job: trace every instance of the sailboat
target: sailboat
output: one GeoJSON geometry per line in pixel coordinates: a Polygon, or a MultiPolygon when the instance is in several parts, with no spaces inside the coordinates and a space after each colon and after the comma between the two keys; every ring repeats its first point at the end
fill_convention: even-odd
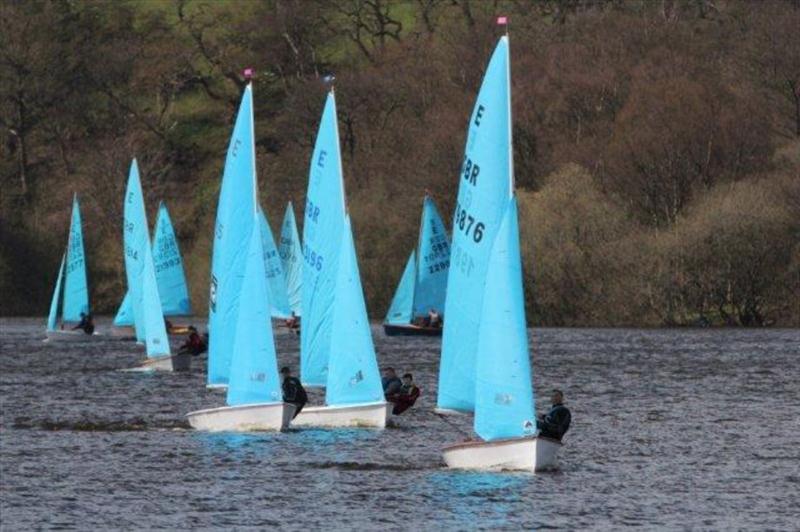
{"type": "Polygon", "coordinates": [[[561,442],[536,435],[536,422],[524,302],[517,208],[514,188],[509,41],[507,35],[501,37],[488,66],[470,121],[454,225],[453,266],[449,273],[440,379],[438,403],[440,409],[474,411],[474,430],[481,439],[449,446],[443,449],[444,462],[451,468],[490,470],[539,470],[554,467],[561,442]]]}
{"type": "Polygon", "coordinates": [[[441,313],[444,308],[450,257],[450,246],[443,222],[431,197],[426,194],[424,201],[417,247],[410,255],[384,322],[384,333],[389,336],[407,335],[441,336],[442,327],[426,325],[424,320],[431,309],[441,313]]]}
{"type": "Polygon", "coordinates": [[[244,266],[243,283],[249,293],[240,300],[235,326],[235,331],[226,402],[228,406],[192,412],[186,415],[190,425],[197,430],[216,431],[247,431],[282,430],[288,427],[295,411],[295,405],[283,402],[274,341],[270,320],[271,311],[270,296],[260,229],[254,219],[244,266]]]}
{"type": "Polygon", "coordinates": [[[142,338],[146,349],[147,359],[136,369],[147,370],[184,371],[189,369],[191,362],[191,355],[178,355],[172,356],[166,329],[158,286],[137,162],[133,158],[126,189],[124,209],[123,238],[126,275],[137,338],[142,338]]]}
{"type": "Polygon", "coordinates": [[[293,421],[293,426],[343,427],[347,426],[384,428],[390,411],[390,404],[385,402],[361,284],[350,219],[346,210],[334,91],[331,87],[326,100],[310,166],[303,239],[304,256],[302,293],[303,331],[301,338],[301,378],[305,384],[326,386],[325,406],[305,407],[293,421]]]}
{"type": "Polygon", "coordinates": [[[261,207],[258,207],[258,224],[262,240],[263,258],[268,290],[270,295],[271,313],[272,318],[286,319],[290,317],[290,310],[283,268],[266,215],[261,207]]]}
{"type": "Polygon", "coordinates": [[[208,388],[225,388],[228,383],[240,301],[245,260],[253,227],[257,227],[257,217],[253,215],[257,209],[254,129],[252,84],[248,83],[244,91],[228,148],[218,203],[213,246],[209,301],[209,340],[207,384],[208,388]]]}
{"type": "Polygon", "coordinates": [[[90,314],[89,300],[80,208],[78,197],[74,194],[73,201],[70,230],[66,252],[62,258],[51,302],[46,329],[47,340],[54,341],[85,342],[101,336],[96,332],[91,335],[86,334],[83,330],[64,329],[65,324],[79,323],[81,319],[81,314],[90,314]],[[61,329],[57,328],[59,317],[59,301],[61,301],[61,329]]]}
{"type": "MultiPolygon", "coordinates": [[[[181,254],[171,219],[166,204],[162,201],[159,206],[157,219],[153,237],[152,254],[155,265],[157,284],[162,306],[162,312],[165,317],[192,316],[192,311],[181,254]]],[[[133,336],[134,319],[129,291],[124,297],[113,322],[112,335],[117,336],[133,336]]],[[[182,334],[188,332],[183,328],[172,328],[167,334],[182,334]]]]}
{"type": "Polygon", "coordinates": [[[287,296],[291,312],[296,317],[301,317],[302,283],[302,249],[292,204],[290,200],[287,205],[281,228],[280,240],[278,249],[284,271],[287,296]]]}

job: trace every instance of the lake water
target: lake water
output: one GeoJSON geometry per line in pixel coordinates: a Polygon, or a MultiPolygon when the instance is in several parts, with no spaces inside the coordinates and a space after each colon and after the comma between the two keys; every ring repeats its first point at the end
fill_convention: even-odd
{"type": "MultiPolygon", "coordinates": [[[[451,472],[443,467],[439,448],[463,439],[472,430],[469,418],[443,419],[434,414],[440,340],[423,338],[387,338],[374,327],[380,364],[413,372],[424,393],[415,408],[398,419],[399,427],[383,430],[294,430],[281,434],[203,434],[187,429],[184,413],[223,404],[225,395],[205,389],[204,367],[187,374],[138,374],[117,371],[135,364],[144,356],[134,344],[114,341],[77,345],[43,343],[43,320],[0,320],[0,529],[9,530],[40,528],[275,528],[290,529],[435,530],[549,528],[614,529],[636,527],[667,529],[800,529],[800,330],[657,330],[535,329],[531,331],[538,412],[545,410],[550,388],[563,387],[574,424],[566,437],[559,471],[541,474],[451,472]]],[[[298,339],[280,330],[277,334],[280,362],[298,367],[298,339]]]]}

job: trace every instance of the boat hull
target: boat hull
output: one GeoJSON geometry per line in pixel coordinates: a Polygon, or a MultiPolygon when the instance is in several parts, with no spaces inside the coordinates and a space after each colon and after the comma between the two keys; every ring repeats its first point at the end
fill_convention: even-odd
{"type": "Polygon", "coordinates": [[[135,331],[133,327],[127,326],[112,326],[108,331],[109,336],[116,338],[125,339],[135,339],[135,331]]]}
{"type": "Polygon", "coordinates": [[[430,327],[418,326],[411,324],[393,324],[385,323],[383,324],[385,336],[442,336],[442,327],[430,327]]]}
{"type": "Polygon", "coordinates": [[[186,354],[175,354],[149,358],[142,363],[140,367],[146,371],[172,371],[179,372],[190,371],[191,367],[192,355],[186,354]]]}
{"type": "Polygon", "coordinates": [[[338,406],[305,407],[292,422],[293,427],[352,427],[375,428],[385,428],[393,405],[385,402],[372,403],[338,406]]]}
{"type": "Polygon", "coordinates": [[[260,431],[277,431],[284,430],[289,426],[295,411],[295,405],[287,403],[263,403],[259,404],[231,406],[195,411],[186,415],[191,427],[197,430],[214,432],[227,431],[245,432],[260,431]]]}
{"type": "Polygon", "coordinates": [[[54,330],[52,331],[46,331],[46,337],[49,342],[55,342],[78,343],[90,342],[99,340],[104,337],[96,332],[90,335],[81,330],[54,330]]]}
{"type": "Polygon", "coordinates": [[[482,441],[466,442],[449,446],[443,449],[443,457],[447,467],[457,469],[482,470],[506,470],[541,471],[555,468],[557,464],[557,452],[563,444],[556,440],[544,437],[527,437],[498,440],[488,442],[482,441]]]}

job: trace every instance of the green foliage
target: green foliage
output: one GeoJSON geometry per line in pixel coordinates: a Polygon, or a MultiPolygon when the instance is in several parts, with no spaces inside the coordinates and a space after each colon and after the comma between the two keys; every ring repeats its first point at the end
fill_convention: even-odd
{"type": "Polygon", "coordinates": [[[276,228],[288,199],[293,201],[301,224],[309,159],[325,93],[319,77],[335,72],[345,179],[370,314],[382,317],[415,239],[423,191],[430,190],[447,220],[453,208],[467,120],[489,55],[498,35],[494,16],[506,13],[511,21],[515,171],[519,192],[529,318],[539,325],[654,325],[705,322],[742,325],[799,324],[800,242],[797,178],[800,173],[800,51],[796,37],[800,21],[798,2],[769,0],[756,11],[749,2],[670,2],[467,0],[127,0],[113,3],[32,0],[0,2],[0,211],[2,314],[46,312],[51,282],[61,254],[73,191],[81,194],[94,309],[112,313],[124,290],[121,250],[121,201],[130,158],[138,157],[151,222],[159,199],[168,202],[179,235],[196,310],[204,312],[217,194],[229,135],[243,85],[242,68],[255,67],[256,134],[260,200],[276,228]]]}

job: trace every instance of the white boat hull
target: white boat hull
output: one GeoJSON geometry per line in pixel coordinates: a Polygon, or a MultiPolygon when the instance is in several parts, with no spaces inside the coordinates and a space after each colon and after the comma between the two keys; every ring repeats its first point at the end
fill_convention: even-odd
{"type": "Polygon", "coordinates": [[[386,402],[378,402],[352,405],[336,406],[305,407],[292,422],[293,427],[350,427],[385,428],[393,405],[386,402]]]}
{"type": "Polygon", "coordinates": [[[177,372],[188,371],[191,369],[191,365],[192,355],[186,354],[177,354],[149,358],[142,363],[137,369],[144,371],[173,371],[177,372]]]}
{"type": "Polygon", "coordinates": [[[108,331],[109,336],[116,338],[135,339],[135,331],[133,327],[125,326],[112,326],[108,331]]]}
{"type": "Polygon", "coordinates": [[[46,330],[47,341],[52,342],[60,342],[75,343],[90,342],[102,339],[102,335],[95,332],[91,335],[87,334],[82,330],[46,330]]]}
{"type": "Polygon", "coordinates": [[[481,470],[522,470],[531,472],[552,469],[557,466],[557,453],[563,443],[553,439],[544,437],[527,437],[499,440],[488,442],[483,441],[465,442],[443,448],[443,457],[447,467],[458,469],[481,470]]]}
{"type": "Polygon", "coordinates": [[[284,430],[289,426],[295,411],[295,405],[288,403],[263,403],[259,404],[232,406],[201,410],[186,414],[191,427],[197,430],[214,432],[225,431],[250,432],[255,431],[277,431],[284,430]]]}

